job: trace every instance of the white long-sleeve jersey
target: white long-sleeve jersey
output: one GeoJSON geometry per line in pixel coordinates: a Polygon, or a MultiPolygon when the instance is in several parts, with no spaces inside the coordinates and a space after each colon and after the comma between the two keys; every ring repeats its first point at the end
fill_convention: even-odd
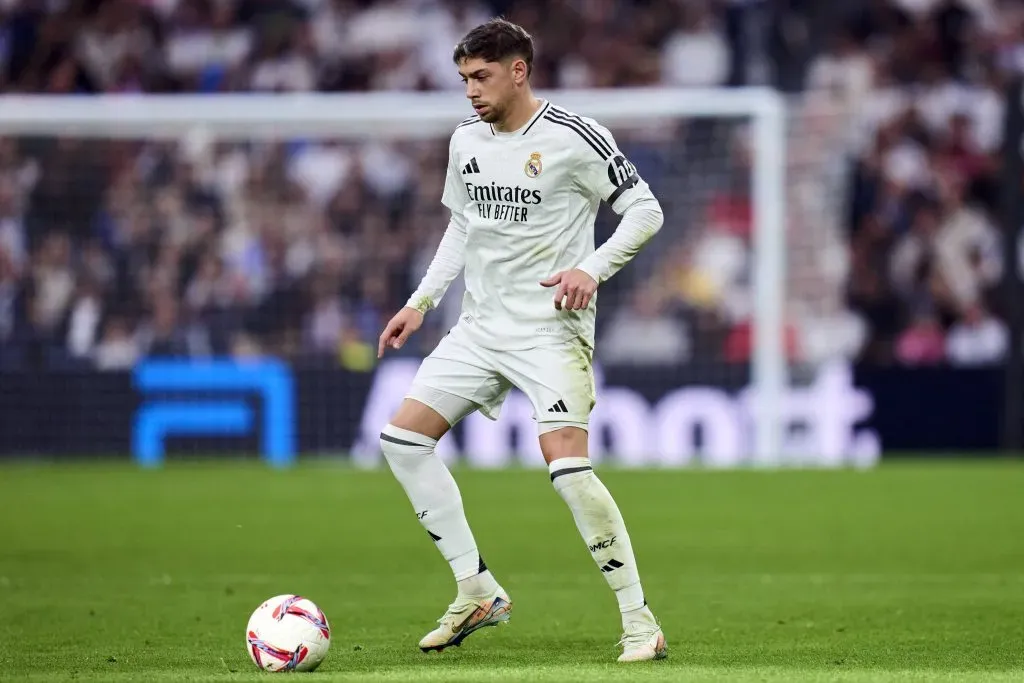
{"type": "Polygon", "coordinates": [[[661,228],[663,217],[660,205],[634,167],[618,149],[609,131],[591,119],[576,115],[544,101],[530,121],[517,131],[502,133],[473,115],[460,124],[451,137],[446,181],[441,202],[452,212],[450,222],[430,266],[407,305],[425,313],[437,306],[453,279],[464,269],[466,287],[459,324],[474,341],[488,349],[515,350],[576,339],[593,348],[597,296],[581,311],[555,310],[553,289],[538,284],[557,272],[578,267],[600,283],[612,276],[661,228]],[[595,251],[594,224],[601,201],[605,201],[623,218],[612,236],[595,251]]]}

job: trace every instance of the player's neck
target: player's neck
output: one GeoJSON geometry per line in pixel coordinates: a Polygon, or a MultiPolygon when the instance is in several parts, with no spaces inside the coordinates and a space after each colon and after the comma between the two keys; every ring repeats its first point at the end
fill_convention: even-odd
{"type": "Polygon", "coordinates": [[[507,116],[501,121],[492,124],[495,131],[503,133],[514,132],[523,126],[534,116],[541,104],[541,100],[536,97],[531,92],[516,100],[510,108],[507,116]]]}

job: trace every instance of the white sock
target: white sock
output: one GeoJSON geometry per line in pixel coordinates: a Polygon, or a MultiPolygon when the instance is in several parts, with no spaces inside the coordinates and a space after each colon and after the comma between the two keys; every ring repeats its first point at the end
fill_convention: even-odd
{"type": "Polygon", "coordinates": [[[612,496],[593,471],[589,458],[573,457],[559,459],[549,464],[550,476],[555,489],[569,506],[577,526],[594,559],[616,596],[623,621],[646,621],[654,619],[646,605],[634,555],[622,516],[612,496]]]}
{"type": "Polygon", "coordinates": [[[405,491],[420,521],[451,568],[462,594],[482,597],[491,593],[497,586],[478,551],[476,543],[465,516],[460,491],[449,470],[435,452],[436,440],[423,435],[388,424],[381,433],[380,442],[383,453],[393,473],[405,491]]]}
{"type": "Polygon", "coordinates": [[[493,595],[498,586],[496,581],[490,571],[485,568],[483,571],[473,576],[458,581],[458,591],[460,596],[478,598],[488,598],[493,595]]]}

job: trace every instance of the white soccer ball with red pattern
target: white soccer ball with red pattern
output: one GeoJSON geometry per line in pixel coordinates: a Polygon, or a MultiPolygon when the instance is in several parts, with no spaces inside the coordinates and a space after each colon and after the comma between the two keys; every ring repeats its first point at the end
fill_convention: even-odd
{"type": "Polygon", "coordinates": [[[296,595],[287,594],[272,597],[259,606],[248,621],[246,642],[249,655],[258,667],[269,672],[312,671],[320,665],[327,655],[330,643],[330,626],[322,610],[310,600],[296,595]]]}

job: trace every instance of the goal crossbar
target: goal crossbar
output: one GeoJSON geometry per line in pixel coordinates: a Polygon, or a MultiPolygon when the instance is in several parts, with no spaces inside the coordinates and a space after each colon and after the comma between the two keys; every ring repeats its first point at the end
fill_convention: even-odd
{"type": "MultiPolygon", "coordinates": [[[[16,95],[0,96],[0,134],[66,134],[78,137],[133,138],[177,137],[201,127],[213,137],[224,140],[279,139],[283,137],[328,138],[343,132],[347,138],[432,139],[450,134],[454,124],[468,116],[469,108],[459,95],[448,92],[375,92],[326,94],[119,95],[79,96],[16,95]]],[[[608,126],[638,124],[660,117],[769,117],[783,108],[783,99],[771,89],[724,89],[629,88],[612,90],[568,90],[537,93],[578,114],[589,116],[608,126]]]]}

